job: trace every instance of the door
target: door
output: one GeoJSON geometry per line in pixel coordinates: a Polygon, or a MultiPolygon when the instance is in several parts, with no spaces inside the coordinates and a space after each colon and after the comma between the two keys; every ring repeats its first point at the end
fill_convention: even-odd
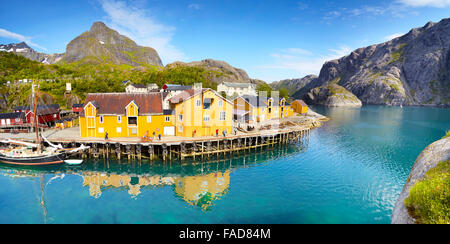
{"type": "Polygon", "coordinates": [[[96,133],[95,132],[95,117],[87,117],[87,136],[90,137],[95,137],[96,133]]]}
{"type": "Polygon", "coordinates": [[[167,126],[169,127],[164,127],[164,135],[167,136],[175,136],[175,127],[173,126],[167,126]]]}

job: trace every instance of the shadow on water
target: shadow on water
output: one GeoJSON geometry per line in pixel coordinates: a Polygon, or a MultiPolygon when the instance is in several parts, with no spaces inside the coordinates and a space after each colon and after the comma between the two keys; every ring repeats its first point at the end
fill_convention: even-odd
{"type": "MultiPolygon", "coordinates": [[[[26,178],[44,178],[44,187],[56,179],[69,175],[80,176],[82,180],[82,186],[89,189],[89,195],[95,199],[100,198],[104,192],[111,189],[127,192],[131,198],[135,198],[147,190],[155,189],[166,186],[172,186],[176,196],[192,206],[196,206],[203,211],[210,211],[213,203],[227,193],[230,185],[230,172],[244,168],[255,167],[277,159],[304,152],[308,146],[308,140],[306,139],[295,144],[278,145],[273,147],[254,149],[231,154],[210,155],[202,160],[198,158],[182,161],[171,161],[167,162],[146,160],[138,161],[124,161],[100,159],[96,160],[88,159],[81,165],[77,166],[62,165],[56,166],[45,166],[39,167],[0,165],[0,174],[4,176],[26,178]]],[[[102,216],[95,216],[91,221],[97,223],[105,222],[102,216]]]]}

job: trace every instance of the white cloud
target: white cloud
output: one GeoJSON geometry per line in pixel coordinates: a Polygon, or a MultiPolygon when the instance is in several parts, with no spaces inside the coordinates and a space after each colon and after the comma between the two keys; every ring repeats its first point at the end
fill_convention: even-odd
{"type": "Polygon", "coordinates": [[[394,34],[384,37],[385,40],[388,41],[404,35],[404,33],[394,33],[394,34]]]}
{"type": "MultiPolygon", "coordinates": [[[[294,48],[283,49],[279,52],[270,54],[272,58],[272,64],[258,66],[257,69],[262,70],[273,70],[274,72],[277,70],[285,71],[289,71],[289,73],[296,73],[297,77],[295,78],[300,78],[306,75],[313,74],[318,75],[322,67],[325,62],[339,58],[349,54],[353,50],[346,46],[341,46],[337,49],[329,49],[328,54],[320,56],[315,55],[311,52],[302,49],[294,48]],[[299,50],[303,50],[300,53],[299,50]]],[[[271,76],[269,79],[265,77],[265,80],[280,80],[288,77],[277,77],[271,76]]]]}
{"type": "Polygon", "coordinates": [[[29,45],[36,48],[47,51],[47,49],[33,42],[31,37],[23,36],[23,35],[8,31],[8,30],[0,28],[0,37],[7,38],[22,42],[26,42],[29,45]]]}
{"type": "Polygon", "coordinates": [[[155,48],[165,64],[177,61],[184,61],[187,59],[184,53],[170,43],[175,32],[175,27],[163,24],[155,20],[153,16],[150,16],[148,10],[143,9],[142,5],[134,6],[124,1],[112,0],[100,0],[101,5],[106,14],[106,24],[120,33],[130,38],[140,45],[155,48]]]}
{"type": "Polygon", "coordinates": [[[441,8],[448,6],[450,6],[450,0],[396,0],[399,2],[409,6],[416,7],[426,7],[424,6],[441,8]]]}
{"type": "Polygon", "coordinates": [[[190,9],[199,10],[201,8],[200,4],[199,4],[191,3],[193,4],[189,4],[188,7],[190,9]]]}

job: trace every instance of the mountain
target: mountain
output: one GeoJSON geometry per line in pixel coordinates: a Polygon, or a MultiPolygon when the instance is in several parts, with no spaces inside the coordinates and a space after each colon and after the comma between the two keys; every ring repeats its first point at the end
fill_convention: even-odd
{"type": "Polygon", "coordinates": [[[289,95],[292,95],[297,91],[305,86],[311,82],[315,81],[318,77],[315,75],[309,75],[299,79],[287,79],[279,81],[273,82],[269,85],[274,89],[279,90],[283,88],[287,89],[289,91],[289,95]]]}
{"type": "Polygon", "coordinates": [[[342,106],[351,107],[358,107],[362,106],[362,102],[353,94],[341,86],[334,84],[329,84],[331,85],[326,85],[314,88],[307,93],[303,98],[306,103],[311,104],[315,104],[328,106],[333,107],[344,107],[342,106]]]}
{"type": "Polygon", "coordinates": [[[63,61],[67,63],[72,63],[76,62],[97,64],[98,63],[109,63],[119,65],[125,64],[136,67],[139,66],[151,65],[156,66],[163,66],[160,58],[157,52],[152,48],[139,46],[134,41],[127,37],[120,34],[116,31],[107,27],[103,22],[95,22],[90,29],[74,39],[67,45],[65,54],[63,61]]]}
{"type": "Polygon", "coordinates": [[[181,62],[179,61],[166,65],[166,69],[173,69],[177,68],[184,67],[200,68],[206,70],[209,74],[208,79],[217,84],[224,82],[245,83],[249,83],[260,84],[265,82],[263,81],[249,78],[248,74],[244,70],[234,67],[227,63],[223,61],[216,60],[210,59],[206,59],[201,61],[196,61],[188,63],[181,62]]]}
{"type": "Polygon", "coordinates": [[[450,105],[450,19],[444,19],[437,23],[430,22],[420,28],[413,29],[403,36],[391,40],[387,42],[357,49],[347,56],[327,62],[323,66],[317,79],[309,83],[294,94],[294,98],[303,98],[314,88],[332,84],[340,85],[358,97],[364,104],[409,105],[450,105]]]}
{"type": "Polygon", "coordinates": [[[26,44],[25,42],[20,42],[22,43],[12,44],[8,44],[6,45],[0,44],[0,51],[11,52],[25,57],[31,60],[36,61],[47,64],[52,64],[57,62],[61,60],[64,54],[47,54],[39,52],[37,52],[26,44]]]}

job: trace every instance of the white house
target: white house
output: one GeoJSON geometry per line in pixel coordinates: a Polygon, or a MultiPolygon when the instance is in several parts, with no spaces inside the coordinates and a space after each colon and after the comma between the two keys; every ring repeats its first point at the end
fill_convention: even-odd
{"type": "Polygon", "coordinates": [[[242,96],[248,95],[251,96],[257,96],[256,88],[256,84],[248,83],[238,83],[224,82],[220,84],[219,84],[216,90],[220,93],[225,92],[226,96],[230,97],[235,95],[242,96]]]}
{"type": "Polygon", "coordinates": [[[127,94],[128,93],[147,93],[148,91],[147,86],[146,86],[142,84],[129,84],[125,89],[127,94]]]}

